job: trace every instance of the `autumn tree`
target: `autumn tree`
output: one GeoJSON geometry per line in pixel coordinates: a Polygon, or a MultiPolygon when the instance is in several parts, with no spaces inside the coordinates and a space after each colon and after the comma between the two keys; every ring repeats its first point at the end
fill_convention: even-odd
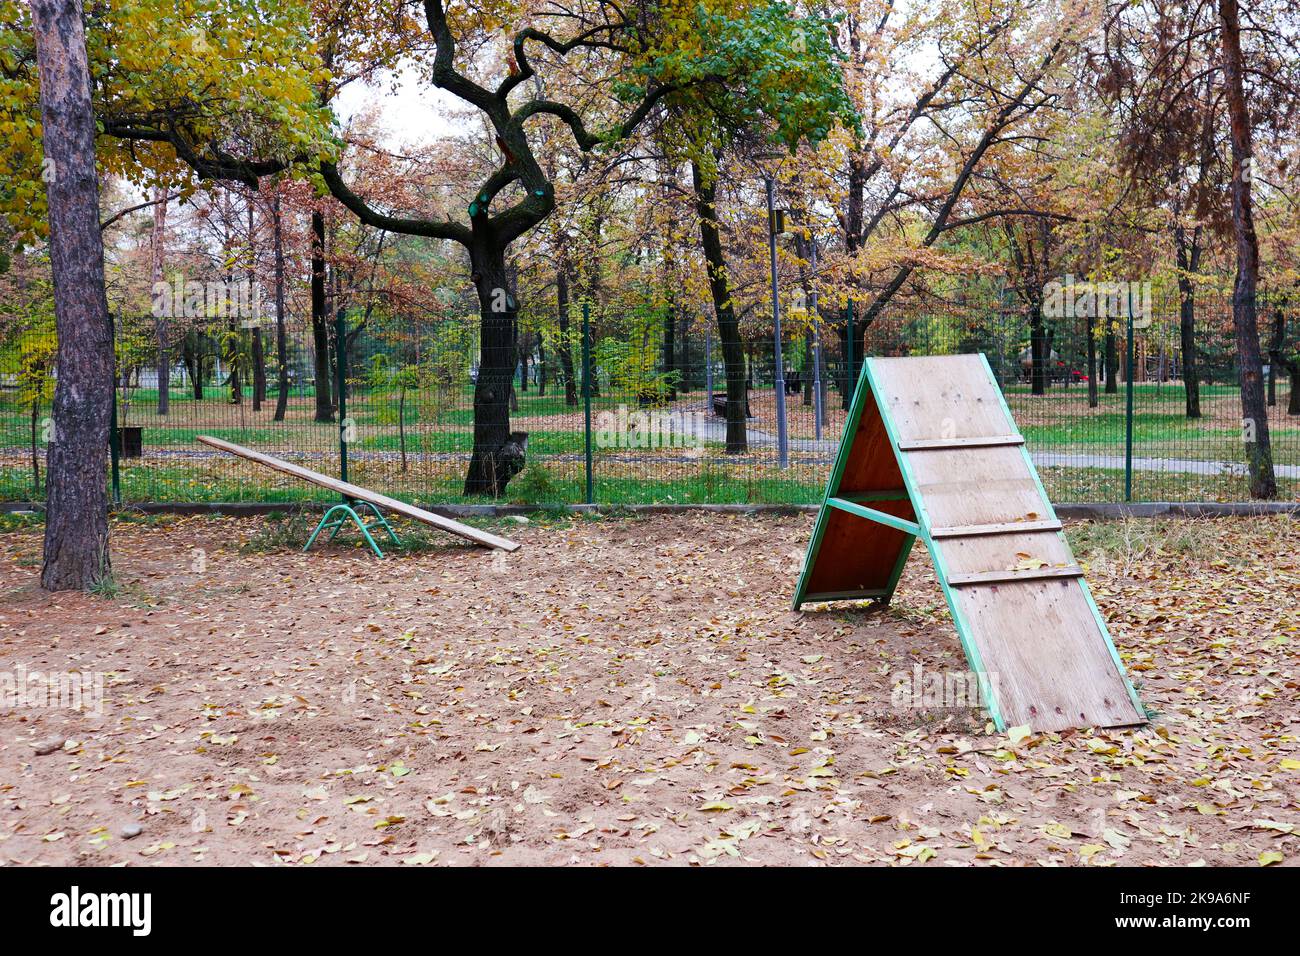
{"type": "Polygon", "coordinates": [[[95,155],[95,121],[91,97],[91,82],[80,0],[33,0],[32,22],[40,80],[40,99],[50,240],[50,262],[54,280],[58,376],[53,405],[54,434],[49,448],[45,540],[41,585],[48,590],[87,589],[110,576],[105,468],[113,381],[113,344],[104,283],[104,257],[99,224],[99,195],[95,155]]]}

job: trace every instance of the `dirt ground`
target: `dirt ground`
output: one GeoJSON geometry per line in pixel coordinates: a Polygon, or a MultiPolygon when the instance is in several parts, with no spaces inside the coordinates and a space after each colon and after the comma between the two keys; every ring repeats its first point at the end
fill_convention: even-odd
{"type": "Polygon", "coordinates": [[[526,546],[505,558],[454,543],[380,562],[344,544],[306,555],[273,544],[261,520],[191,518],[113,526],[116,593],[46,595],[35,588],[40,528],[0,533],[0,672],[103,675],[102,709],[0,704],[0,863],[17,864],[465,865],[494,864],[1289,865],[1300,859],[1300,694],[1297,682],[1300,588],[1297,523],[1289,518],[1073,526],[1071,536],[1153,723],[1143,729],[1042,735],[997,734],[977,711],[907,706],[892,689],[922,672],[964,671],[964,659],[924,554],[914,554],[891,609],[846,604],[795,615],[787,609],[812,517],[698,516],[538,520],[500,526],[526,546]]]}

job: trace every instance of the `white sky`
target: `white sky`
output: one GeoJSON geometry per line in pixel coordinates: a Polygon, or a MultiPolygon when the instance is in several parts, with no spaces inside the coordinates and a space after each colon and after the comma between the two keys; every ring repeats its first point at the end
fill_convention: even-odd
{"type": "Polygon", "coordinates": [[[456,131],[459,125],[450,116],[453,104],[461,103],[453,95],[424,83],[408,71],[397,76],[398,81],[394,92],[391,75],[385,75],[378,84],[353,83],[343,89],[334,102],[335,110],[341,124],[346,125],[349,119],[371,106],[378,106],[379,122],[389,146],[414,143],[426,143],[456,131]]]}

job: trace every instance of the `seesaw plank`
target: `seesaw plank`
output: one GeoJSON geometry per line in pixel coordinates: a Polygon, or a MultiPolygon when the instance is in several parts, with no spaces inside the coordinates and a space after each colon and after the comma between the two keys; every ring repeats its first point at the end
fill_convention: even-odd
{"type": "Polygon", "coordinates": [[[210,436],[198,435],[196,441],[265,466],[285,474],[296,477],[348,497],[368,502],[411,519],[425,523],[483,546],[510,552],[517,550],[520,544],[444,517],[362,487],[338,480],[292,463],[210,436]]]}

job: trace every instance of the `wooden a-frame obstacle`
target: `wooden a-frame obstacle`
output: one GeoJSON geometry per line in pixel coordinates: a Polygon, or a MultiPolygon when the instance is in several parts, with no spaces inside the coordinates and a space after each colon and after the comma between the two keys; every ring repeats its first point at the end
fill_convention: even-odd
{"type": "Polygon", "coordinates": [[[463,524],[362,487],[338,480],[311,470],[214,437],[199,435],[197,441],[338,493],[344,497],[345,503],[334,506],[328,510],[304,547],[306,551],[322,530],[331,529],[330,541],[349,519],[354,522],[375,554],[382,558],[382,553],[370,534],[372,530],[382,527],[395,544],[399,541],[379,509],[384,509],[433,526],[486,547],[511,552],[521,547],[518,543],[463,524]],[[365,504],[377,519],[371,523],[364,522],[357,512],[357,504],[365,504]]]}
{"type": "Polygon", "coordinates": [[[794,598],[794,610],[811,601],[891,599],[914,541],[920,539],[929,552],[965,654],[998,730],[1027,725],[1038,731],[1136,725],[1147,720],[1100,615],[984,355],[866,359],[794,598]]]}

